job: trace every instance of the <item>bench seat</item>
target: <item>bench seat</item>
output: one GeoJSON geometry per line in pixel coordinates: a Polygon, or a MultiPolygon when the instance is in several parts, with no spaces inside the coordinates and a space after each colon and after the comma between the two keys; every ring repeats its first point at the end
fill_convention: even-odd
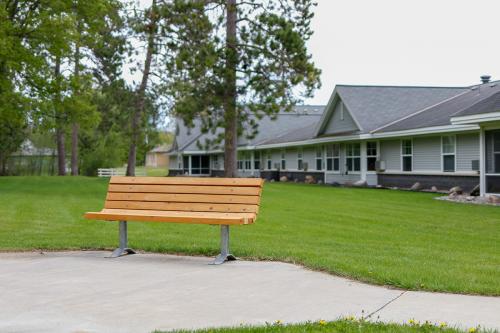
{"type": "Polygon", "coordinates": [[[99,212],[89,212],[84,215],[85,218],[90,219],[113,221],[133,221],[156,222],[183,223],[199,224],[222,225],[239,225],[252,224],[256,217],[256,213],[234,213],[212,212],[171,211],[143,210],[108,209],[104,209],[99,212]]]}

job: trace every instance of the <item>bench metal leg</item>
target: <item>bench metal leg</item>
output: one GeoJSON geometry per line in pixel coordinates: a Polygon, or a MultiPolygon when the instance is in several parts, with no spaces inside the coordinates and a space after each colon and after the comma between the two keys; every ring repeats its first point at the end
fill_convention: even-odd
{"type": "Polygon", "coordinates": [[[215,259],[212,263],[214,265],[218,265],[222,264],[226,261],[231,261],[236,260],[236,257],[229,253],[229,225],[221,225],[221,237],[220,244],[221,250],[220,248],[220,253],[215,259]]]}
{"type": "Polygon", "coordinates": [[[128,243],[127,234],[127,222],[125,221],[120,221],[119,224],[119,248],[115,249],[113,252],[110,257],[114,258],[127,254],[135,254],[136,252],[132,249],[127,247],[127,241],[128,243]]]}

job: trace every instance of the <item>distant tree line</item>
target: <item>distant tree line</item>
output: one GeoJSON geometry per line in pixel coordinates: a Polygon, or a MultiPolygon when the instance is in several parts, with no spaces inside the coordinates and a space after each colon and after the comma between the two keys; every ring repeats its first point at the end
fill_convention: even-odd
{"type": "Polygon", "coordinates": [[[68,162],[73,175],[83,174],[92,175],[98,167],[112,167],[127,162],[127,175],[134,175],[136,162],[143,162],[145,152],[158,142],[158,122],[164,122],[166,113],[184,120],[191,127],[195,118],[201,119],[203,132],[220,133],[214,141],[199,144],[209,145],[224,141],[226,176],[235,177],[237,139],[239,135],[254,136],[258,130],[258,119],[266,115],[272,116],[281,110],[290,110],[293,105],[310,96],[319,85],[320,71],[315,67],[305,45],[312,34],[310,26],[315,3],[310,0],[152,0],[149,7],[143,9],[138,4],[115,0],[0,0],[0,173],[5,173],[6,161],[30,133],[41,133],[52,138],[58,157],[57,169],[59,175],[65,175],[68,162]],[[137,83],[125,82],[123,73],[125,66],[141,75],[137,83]]]}

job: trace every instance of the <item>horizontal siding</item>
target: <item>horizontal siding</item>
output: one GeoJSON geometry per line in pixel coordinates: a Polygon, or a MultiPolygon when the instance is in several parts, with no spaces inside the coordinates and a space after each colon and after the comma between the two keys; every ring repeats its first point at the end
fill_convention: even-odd
{"type": "Polygon", "coordinates": [[[413,139],[413,167],[414,171],[441,171],[441,139],[440,135],[435,137],[422,137],[413,139]]]}
{"type": "Polygon", "coordinates": [[[456,160],[457,171],[472,171],[472,160],[479,160],[480,156],[479,137],[479,133],[473,133],[471,134],[465,134],[457,135],[456,139],[457,143],[457,162],[456,160]]]}
{"type": "Polygon", "coordinates": [[[336,105],[336,106],[324,130],[324,134],[333,134],[349,132],[358,130],[357,126],[344,104],[344,120],[341,119],[341,100],[336,105]]]}
{"type": "Polygon", "coordinates": [[[388,140],[380,142],[380,160],[385,162],[386,170],[401,170],[400,140],[388,140]]]}
{"type": "Polygon", "coordinates": [[[378,178],[377,174],[375,174],[369,173],[371,174],[367,174],[366,177],[367,184],[370,186],[374,186],[378,185],[378,178]]]}
{"type": "Polygon", "coordinates": [[[171,155],[169,159],[169,169],[178,169],[177,158],[177,156],[175,155],[171,155]]]}

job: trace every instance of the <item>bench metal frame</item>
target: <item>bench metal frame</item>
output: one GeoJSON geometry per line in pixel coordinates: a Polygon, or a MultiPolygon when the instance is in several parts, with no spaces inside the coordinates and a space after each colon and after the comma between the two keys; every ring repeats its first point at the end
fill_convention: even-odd
{"type": "MultiPolygon", "coordinates": [[[[220,244],[220,253],[214,260],[210,265],[218,265],[222,264],[227,261],[233,261],[238,259],[234,255],[230,254],[229,247],[229,235],[230,237],[229,225],[221,225],[220,228],[221,235],[220,244]]],[[[116,258],[125,255],[136,254],[136,251],[128,247],[128,234],[127,221],[119,221],[119,247],[112,252],[109,258],[116,258]]]]}
{"type": "Polygon", "coordinates": [[[128,240],[127,221],[119,221],[119,247],[113,251],[113,252],[110,257],[113,258],[119,257],[123,255],[130,254],[135,254],[136,252],[132,249],[128,247],[128,240]]]}

